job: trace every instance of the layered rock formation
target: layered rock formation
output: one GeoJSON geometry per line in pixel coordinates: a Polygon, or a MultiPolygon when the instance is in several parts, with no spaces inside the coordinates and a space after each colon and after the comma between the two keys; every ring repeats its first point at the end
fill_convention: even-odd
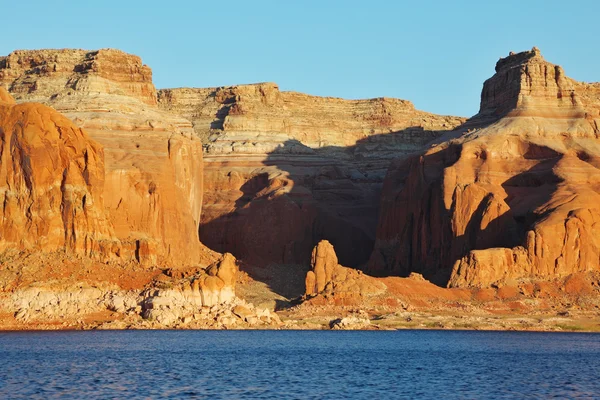
{"type": "Polygon", "coordinates": [[[205,195],[201,229],[202,241],[217,251],[230,251],[237,256],[257,263],[280,262],[307,262],[313,245],[326,238],[335,245],[341,261],[347,265],[356,266],[366,261],[372,249],[382,180],[391,159],[419,150],[427,143],[464,122],[461,118],[439,116],[419,111],[408,101],[386,98],[366,100],[346,100],[313,96],[292,92],[282,92],[274,83],[207,89],[171,89],[159,91],[158,98],[160,108],[189,118],[205,144],[205,195]]]}
{"type": "MultiPolygon", "coordinates": [[[[484,286],[513,279],[554,277],[595,270],[600,260],[597,226],[600,84],[579,83],[567,77],[561,67],[546,62],[536,48],[499,60],[495,75],[484,83],[480,113],[468,121],[416,111],[410,102],[395,99],[343,100],[281,91],[271,83],[220,88],[154,90],[150,69],[137,57],[115,50],[62,50],[18,51],[0,59],[0,85],[12,93],[18,103],[34,100],[51,106],[73,120],[78,128],[47,107],[15,103],[7,93],[0,91],[3,131],[2,174],[5,184],[1,248],[66,249],[104,259],[116,258],[150,264],[185,265],[200,261],[199,225],[205,242],[218,251],[229,251],[254,263],[307,261],[314,245],[324,238],[336,247],[341,264],[359,266],[370,257],[371,272],[406,275],[416,271],[438,283],[454,286],[484,286]],[[384,184],[375,252],[371,253],[384,171],[395,157],[384,184]],[[201,221],[203,158],[200,137],[205,143],[206,206],[201,221]]],[[[205,292],[219,292],[227,286],[222,276],[208,275],[205,292]]],[[[315,273],[313,294],[322,293],[332,276],[315,273]]]]}
{"type": "Polygon", "coordinates": [[[236,259],[230,254],[226,252],[221,259],[204,270],[195,271],[190,275],[169,283],[169,288],[161,289],[150,288],[143,293],[144,300],[142,301],[143,317],[149,319],[157,319],[167,325],[180,318],[182,312],[192,315],[201,307],[210,307],[225,303],[232,303],[235,298],[235,286],[238,269],[236,259]]]}
{"type": "MultiPolygon", "coordinates": [[[[45,252],[35,248],[28,251],[14,251],[3,252],[0,267],[0,326],[13,316],[17,323],[22,324],[53,326],[68,321],[71,327],[96,320],[118,320],[122,323],[112,328],[123,328],[128,326],[164,328],[182,326],[198,328],[216,328],[238,326],[257,326],[279,322],[278,317],[263,309],[258,309],[236,296],[236,287],[239,281],[237,262],[231,254],[222,255],[206,268],[199,266],[184,268],[177,266],[163,270],[142,266],[137,263],[102,262],[71,251],[66,254],[59,252],[45,252]],[[247,315],[241,316],[233,314],[243,308],[247,310],[247,315]]],[[[98,324],[91,324],[87,328],[94,328],[98,324]]]]}
{"type": "Polygon", "coordinates": [[[64,250],[105,259],[119,257],[121,245],[114,236],[112,226],[108,220],[104,207],[104,155],[102,147],[68,119],[49,107],[33,103],[18,104],[0,87],[0,200],[2,217],[0,221],[0,252],[9,249],[48,251],[64,250]]]}
{"type": "Polygon", "coordinates": [[[61,50],[16,51],[5,57],[0,57],[0,85],[9,90],[18,102],[35,101],[46,104],[63,113],[103,146],[105,155],[104,202],[116,236],[122,244],[121,257],[133,257],[145,264],[176,263],[186,264],[198,262],[200,255],[198,232],[202,200],[202,148],[192,129],[190,122],[159,110],[156,105],[156,91],[152,83],[150,68],[142,64],[140,58],[115,50],[106,49],[97,51],[61,50]]]}
{"type": "MultiPolygon", "coordinates": [[[[91,51],[70,49],[58,50],[48,49],[44,50],[25,50],[15,51],[5,57],[0,57],[0,81],[18,98],[26,98],[31,101],[44,102],[52,97],[75,96],[70,101],[74,109],[90,107],[78,104],[77,98],[83,91],[95,98],[103,97],[108,103],[118,104],[121,110],[126,110],[128,106],[137,108],[137,101],[150,106],[156,106],[156,91],[152,82],[152,73],[150,68],[142,63],[140,58],[115,49],[106,49],[91,51]],[[120,97],[119,99],[110,97],[112,95],[120,97]]],[[[101,106],[99,100],[97,105],[101,106]]]]}
{"type": "Polygon", "coordinates": [[[379,273],[407,275],[413,271],[422,273],[431,280],[452,286],[484,286],[516,279],[551,279],[577,272],[598,270],[600,261],[599,225],[600,189],[599,157],[600,153],[600,98],[597,84],[583,84],[566,77],[562,69],[544,60],[537,48],[531,51],[510,55],[497,63],[495,75],[484,84],[480,113],[471,120],[472,126],[481,126],[456,139],[445,141],[421,154],[398,162],[391,167],[384,185],[376,248],[370,260],[370,269],[379,273]],[[480,121],[495,121],[485,124],[480,121]]]}

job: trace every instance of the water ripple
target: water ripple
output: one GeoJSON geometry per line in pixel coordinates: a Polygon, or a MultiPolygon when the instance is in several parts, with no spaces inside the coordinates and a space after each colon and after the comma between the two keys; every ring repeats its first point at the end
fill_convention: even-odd
{"type": "Polygon", "coordinates": [[[0,398],[19,399],[90,398],[201,398],[328,399],[351,398],[494,398],[595,398],[600,394],[600,334],[438,331],[352,332],[258,331],[100,331],[96,332],[46,332],[0,333],[0,398]]]}

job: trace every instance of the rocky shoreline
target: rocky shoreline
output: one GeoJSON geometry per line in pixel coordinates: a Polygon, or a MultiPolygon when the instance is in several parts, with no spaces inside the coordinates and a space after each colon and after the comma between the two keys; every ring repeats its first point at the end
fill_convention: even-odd
{"type": "Polygon", "coordinates": [[[302,317],[288,312],[278,313],[263,309],[258,309],[240,299],[230,306],[221,306],[197,312],[174,323],[168,324],[142,318],[139,314],[129,314],[106,311],[85,315],[80,318],[67,320],[33,319],[24,320],[19,316],[0,312],[4,319],[0,327],[0,332],[48,330],[166,330],[350,330],[367,330],[371,331],[390,330],[471,330],[510,331],[562,332],[600,332],[600,314],[596,312],[572,312],[565,315],[564,311],[553,315],[543,314],[472,315],[458,314],[450,315],[425,312],[395,312],[370,316],[364,312],[341,314],[347,316],[336,316],[336,309],[331,309],[319,316],[302,317]]]}
{"type": "Polygon", "coordinates": [[[408,278],[374,278],[334,263],[336,254],[330,244],[322,243],[314,251],[313,266],[306,276],[316,275],[316,279],[307,279],[306,293],[296,298],[286,298],[270,289],[275,285],[253,280],[247,272],[237,270],[237,261],[230,255],[226,255],[205,269],[171,270],[155,270],[146,278],[148,282],[143,287],[124,290],[109,281],[102,284],[78,281],[67,284],[65,280],[47,280],[55,283],[32,283],[0,295],[0,330],[177,329],[344,330],[445,329],[476,330],[569,331],[600,332],[600,297],[597,286],[598,276],[584,274],[553,282],[529,283],[485,289],[451,289],[437,287],[416,274],[408,278]],[[211,291],[205,280],[221,275],[229,284],[229,288],[211,291]],[[321,277],[328,275],[328,282],[321,277]]]}

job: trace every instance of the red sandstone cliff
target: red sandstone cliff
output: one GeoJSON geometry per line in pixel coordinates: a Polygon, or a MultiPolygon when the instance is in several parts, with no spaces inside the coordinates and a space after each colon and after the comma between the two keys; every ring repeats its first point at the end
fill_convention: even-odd
{"type": "Polygon", "coordinates": [[[598,270],[600,263],[600,224],[600,174],[598,170],[600,157],[600,98],[597,84],[583,84],[566,77],[561,67],[546,62],[536,48],[531,51],[511,55],[498,62],[495,75],[484,83],[480,113],[469,122],[479,128],[442,143],[421,154],[398,162],[390,168],[384,184],[376,247],[370,261],[370,269],[379,273],[407,275],[411,272],[420,272],[430,279],[453,286],[485,286],[517,279],[551,279],[577,272],[598,270]]]}
{"type": "Polygon", "coordinates": [[[17,105],[4,89],[0,88],[0,198],[2,217],[0,224],[0,252],[12,247],[21,250],[42,250],[46,251],[65,250],[104,259],[117,257],[120,251],[120,244],[116,239],[105,212],[103,200],[104,178],[104,156],[102,147],[88,137],[86,133],[56,111],[40,104],[28,103],[17,105]]]}
{"type": "MultiPolygon", "coordinates": [[[[480,113],[465,124],[460,118],[438,116],[418,111],[407,101],[388,99],[349,101],[280,91],[274,83],[211,89],[174,89],[155,92],[149,68],[137,57],[115,50],[86,51],[80,50],[18,51],[0,59],[0,84],[14,94],[18,102],[36,99],[63,112],[105,148],[104,196],[106,230],[101,208],[72,209],[74,225],[82,215],[98,214],[98,227],[88,222],[89,238],[72,245],[86,253],[97,251],[147,263],[194,263],[199,255],[198,227],[202,202],[202,151],[199,136],[205,141],[206,203],[200,228],[208,245],[260,263],[306,261],[314,244],[326,238],[336,247],[341,263],[356,266],[369,257],[383,174],[392,158],[400,157],[388,172],[383,191],[375,252],[371,253],[370,270],[405,275],[416,270],[434,281],[455,286],[484,286],[512,279],[553,277],[597,269],[599,254],[596,243],[598,139],[600,107],[600,85],[580,83],[568,78],[560,67],[549,64],[536,49],[499,60],[495,75],[484,84],[480,113]],[[427,150],[422,148],[433,139],[440,143],[427,150]]],[[[97,188],[85,195],[86,205],[97,188]]]]}
{"type": "MultiPolygon", "coordinates": [[[[555,307],[597,309],[599,250],[600,85],[576,82],[566,77],[561,68],[546,62],[536,49],[500,60],[496,74],[484,84],[481,112],[457,130],[450,130],[463,122],[460,118],[436,116],[414,110],[408,101],[384,99],[348,101],[281,92],[271,84],[212,89],[162,91],[158,108],[149,70],[137,57],[113,50],[90,52],[73,50],[17,52],[0,59],[0,85],[11,89],[20,105],[0,86],[0,193],[1,199],[0,252],[9,249],[26,250],[3,255],[0,265],[0,320],[4,327],[61,326],[80,326],[80,316],[107,312],[106,319],[127,318],[132,325],[103,325],[107,327],[264,327],[278,320],[234,298],[234,288],[248,278],[238,275],[237,262],[229,253],[208,268],[179,268],[186,263],[196,263],[201,249],[197,234],[202,196],[202,151],[189,122],[168,112],[182,114],[194,121],[195,132],[207,140],[209,211],[210,238],[258,260],[300,261],[317,239],[328,238],[342,245],[321,241],[312,252],[312,269],[306,276],[305,308],[292,311],[309,320],[317,310],[332,316],[327,304],[375,309],[411,321],[398,311],[415,307],[455,314],[458,307],[468,314],[483,301],[483,315],[497,314],[499,302],[506,313],[544,309],[555,320],[555,307]],[[377,279],[338,264],[336,252],[350,260],[365,255],[383,170],[396,155],[402,158],[391,167],[385,182],[377,245],[370,264],[375,272],[408,275],[415,270],[458,289],[445,290],[423,281],[422,277],[377,279]],[[132,261],[169,264],[171,270],[141,267],[132,261]],[[75,123],[47,106],[24,102],[29,99],[45,102],[73,118],[75,123]],[[432,138],[441,144],[420,151],[432,138]],[[184,94],[192,96],[186,101],[172,97],[184,94]]],[[[265,286],[247,282],[251,292],[265,286]]]]}
{"type": "Polygon", "coordinates": [[[194,134],[190,122],[157,109],[156,95],[150,68],[142,64],[140,58],[117,50],[104,49],[99,51],[63,50],[16,51],[5,57],[0,57],[0,85],[9,90],[18,102],[33,101],[44,103],[63,113],[103,146],[105,155],[104,202],[115,235],[122,244],[121,256],[127,258],[133,257],[144,263],[193,263],[199,260],[200,250],[198,232],[202,201],[202,145],[194,134]]]}
{"type": "Polygon", "coordinates": [[[279,91],[275,84],[242,85],[228,88],[163,90],[156,93],[149,68],[138,57],[116,50],[105,49],[97,51],[67,50],[16,51],[0,59],[0,85],[6,87],[18,101],[38,101],[53,107],[70,118],[105,148],[105,205],[116,236],[122,243],[122,254],[129,253],[144,263],[189,263],[198,259],[198,223],[203,242],[220,251],[229,251],[247,260],[258,262],[305,262],[312,248],[320,239],[330,239],[336,246],[341,260],[348,265],[358,265],[368,260],[374,238],[381,184],[391,158],[421,149],[423,145],[464,121],[460,118],[438,116],[415,110],[409,101],[386,98],[352,101],[279,91]],[[205,142],[205,159],[203,163],[200,136],[205,142]]]}
{"type": "Polygon", "coordinates": [[[346,265],[357,266],[366,261],[372,251],[382,181],[391,159],[422,149],[424,145],[463,122],[463,118],[440,116],[416,110],[410,101],[386,98],[363,100],[343,100],[282,91],[272,82],[210,89],[169,89],[158,91],[159,106],[163,109],[183,116],[191,120],[197,133],[205,142],[205,194],[201,227],[202,242],[219,251],[230,251],[240,258],[258,263],[280,262],[306,262],[314,245],[322,239],[327,239],[335,245],[341,261],[346,265]]]}

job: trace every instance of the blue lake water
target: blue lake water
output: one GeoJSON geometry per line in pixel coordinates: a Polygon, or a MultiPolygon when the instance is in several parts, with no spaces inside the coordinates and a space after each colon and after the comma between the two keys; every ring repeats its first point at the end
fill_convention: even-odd
{"type": "Polygon", "coordinates": [[[459,331],[168,331],[79,331],[75,332],[36,332],[0,333],[0,398],[273,398],[324,399],[357,398],[383,399],[392,398],[558,398],[600,398],[600,335],[580,333],[479,332],[459,331]]]}

